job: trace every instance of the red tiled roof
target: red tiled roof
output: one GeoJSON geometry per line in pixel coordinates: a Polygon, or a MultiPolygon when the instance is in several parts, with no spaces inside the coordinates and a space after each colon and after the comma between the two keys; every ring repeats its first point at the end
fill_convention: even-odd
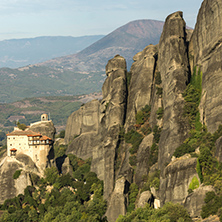
{"type": "Polygon", "coordinates": [[[16,148],[12,148],[12,149],[9,150],[11,151],[17,151],[17,149],[16,148]]]}
{"type": "Polygon", "coordinates": [[[19,135],[23,136],[21,135],[32,136],[43,136],[39,133],[37,133],[30,130],[25,131],[15,130],[12,132],[7,134],[7,136],[21,136],[19,135]]]}
{"type": "Polygon", "coordinates": [[[40,139],[40,141],[48,140],[52,140],[52,139],[46,136],[42,136],[40,139]]]}

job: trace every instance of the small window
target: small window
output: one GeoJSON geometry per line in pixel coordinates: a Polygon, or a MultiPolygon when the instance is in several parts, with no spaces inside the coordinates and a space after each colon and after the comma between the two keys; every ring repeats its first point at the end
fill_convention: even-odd
{"type": "Polygon", "coordinates": [[[15,137],[12,138],[15,139],[15,137]]]}
{"type": "Polygon", "coordinates": [[[8,137],[8,140],[10,140],[10,137],[8,137]]]}
{"type": "Polygon", "coordinates": [[[12,146],[12,144],[9,145],[12,146]]]}

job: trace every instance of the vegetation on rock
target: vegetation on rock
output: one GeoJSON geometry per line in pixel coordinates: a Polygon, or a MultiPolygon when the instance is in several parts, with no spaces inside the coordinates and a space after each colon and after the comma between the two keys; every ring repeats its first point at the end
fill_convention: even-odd
{"type": "Polygon", "coordinates": [[[163,207],[158,209],[154,209],[147,204],[144,208],[138,208],[134,211],[130,212],[128,212],[125,216],[121,215],[118,217],[117,222],[121,222],[138,221],[159,221],[174,222],[178,221],[188,222],[192,222],[192,220],[187,212],[184,207],[179,204],[175,204],[168,202],[168,203],[163,206],[163,207]]]}
{"type": "Polygon", "coordinates": [[[74,171],[73,175],[68,174],[64,175],[59,175],[58,170],[54,167],[45,169],[45,178],[35,178],[34,186],[29,186],[25,189],[24,194],[20,194],[14,198],[6,200],[0,208],[5,211],[0,221],[42,221],[40,222],[52,221],[107,221],[103,216],[106,210],[106,201],[103,200],[103,183],[97,177],[95,173],[90,172],[90,161],[84,161],[70,154],[70,161],[74,171]]]}

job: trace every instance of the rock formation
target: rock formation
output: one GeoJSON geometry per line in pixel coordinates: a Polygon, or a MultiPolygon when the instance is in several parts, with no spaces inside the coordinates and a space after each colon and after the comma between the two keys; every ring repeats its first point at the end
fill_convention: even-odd
{"type": "MultiPolygon", "coordinates": [[[[185,100],[183,94],[195,70],[202,74],[202,94],[199,108],[201,121],[208,129],[210,133],[215,132],[222,121],[222,105],[221,94],[222,70],[221,63],[222,57],[221,36],[222,24],[221,20],[222,12],[222,0],[205,0],[201,6],[194,31],[186,30],[186,26],[182,12],[176,12],[168,16],[165,23],[159,44],[155,46],[151,45],[146,47],[143,51],[136,54],[130,72],[126,72],[126,64],[124,58],[118,55],[109,61],[106,67],[106,73],[107,77],[102,90],[104,98],[100,101],[93,101],[84,105],[70,116],[67,123],[65,141],[69,145],[67,153],[72,153],[83,158],[92,158],[91,170],[97,173],[98,177],[104,181],[104,196],[108,203],[108,209],[106,215],[109,221],[115,221],[119,214],[125,214],[127,205],[127,194],[131,183],[135,183],[141,188],[144,184],[143,177],[148,177],[150,172],[160,171],[160,185],[159,190],[151,186],[151,194],[154,199],[154,206],[161,206],[169,201],[184,204],[193,217],[200,217],[200,211],[206,192],[212,188],[201,186],[190,194],[188,192],[189,186],[193,178],[199,178],[196,170],[197,158],[186,155],[178,159],[172,156],[176,149],[188,138],[191,127],[184,113],[185,100]],[[153,132],[147,136],[141,132],[136,123],[136,114],[146,105],[150,106],[148,125],[153,132]],[[123,132],[128,133],[133,129],[138,131],[143,137],[141,144],[133,155],[130,151],[131,145],[127,144],[122,137],[123,132]],[[151,149],[154,141],[159,148],[158,155],[158,162],[152,166],[147,165],[150,159],[151,149]],[[162,129],[158,142],[154,132],[157,128],[162,129]],[[129,160],[133,157],[137,163],[132,167],[129,160]],[[162,116],[157,116],[158,109],[162,110],[162,116]]],[[[219,161],[221,161],[221,137],[216,142],[216,150],[214,154],[219,161]]],[[[138,206],[142,206],[148,200],[145,192],[141,197],[138,206]]]]}
{"type": "Polygon", "coordinates": [[[222,15],[222,0],[210,0],[208,1],[204,0],[198,14],[197,21],[195,28],[190,41],[189,51],[190,63],[192,67],[192,71],[196,67],[201,70],[203,78],[202,81],[202,91],[203,93],[201,101],[201,121],[207,125],[209,132],[214,132],[222,122],[222,103],[221,98],[222,94],[221,90],[222,82],[221,75],[222,77],[222,66],[221,62],[222,58],[222,15]]]}
{"type": "Polygon", "coordinates": [[[183,116],[184,98],[183,100],[182,94],[184,91],[188,82],[189,71],[189,67],[187,51],[187,47],[185,27],[186,27],[183,17],[182,12],[176,12],[176,13],[169,15],[166,20],[160,40],[159,45],[158,61],[161,78],[163,83],[163,103],[164,111],[163,124],[163,128],[161,134],[159,146],[159,168],[162,169],[170,160],[172,155],[175,150],[185,139],[187,135],[188,131],[188,124],[183,116]]]}

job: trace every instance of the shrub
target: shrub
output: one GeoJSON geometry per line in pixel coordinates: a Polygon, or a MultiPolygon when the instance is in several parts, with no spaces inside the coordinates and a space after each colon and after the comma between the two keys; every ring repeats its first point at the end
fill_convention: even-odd
{"type": "Polygon", "coordinates": [[[195,175],[192,179],[191,183],[189,185],[189,189],[193,190],[199,187],[199,182],[197,177],[195,175]]]}
{"type": "Polygon", "coordinates": [[[160,128],[156,125],[153,130],[154,136],[154,141],[155,143],[159,143],[160,136],[161,130],[161,128],[160,128]]]}
{"type": "Polygon", "coordinates": [[[163,92],[163,88],[157,87],[156,88],[156,95],[158,95],[162,97],[163,92]]]}
{"type": "Polygon", "coordinates": [[[61,130],[59,134],[60,139],[61,138],[64,138],[65,136],[65,130],[61,130]]]}
{"type": "Polygon", "coordinates": [[[210,215],[214,215],[217,214],[218,210],[218,209],[222,207],[222,196],[218,196],[212,191],[207,193],[205,199],[204,198],[205,204],[202,208],[201,214],[202,218],[206,218],[210,216],[210,215]]]}
{"type": "Polygon", "coordinates": [[[137,160],[135,155],[129,157],[129,162],[131,166],[136,166],[137,160]]]}
{"type": "Polygon", "coordinates": [[[129,191],[129,204],[127,210],[127,212],[130,212],[134,210],[135,206],[136,196],[137,198],[138,192],[139,190],[137,185],[134,183],[133,182],[130,186],[129,191]]]}
{"type": "Polygon", "coordinates": [[[132,129],[132,130],[125,134],[125,140],[127,143],[131,143],[132,144],[132,148],[130,149],[130,153],[132,154],[136,153],[138,149],[141,142],[142,142],[143,136],[139,133],[136,131],[132,129]]]}
{"type": "Polygon", "coordinates": [[[13,179],[15,179],[19,178],[20,175],[22,170],[16,170],[14,174],[13,175],[13,179]]]}
{"type": "Polygon", "coordinates": [[[178,148],[177,147],[173,155],[178,158],[179,157],[180,157],[187,153],[191,153],[195,151],[195,148],[192,147],[188,144],[186,143],[181,144],[178,148]]]}
{"type": "Polygon", "coordinates": [[[164,113],[164,109],[161,107],[159,108],[158,109],[156,113],[157,115],[157,119],[161,119],[162,118],[164,113]]]}
{"type": "Polygon", "coordinates": [[[151,133],[152,131],[151,126],[150,128],[149,124],[144,124],[144,125],[141,129],[142,133],[145,135],[147,135],[151,133]]]}
{"type": "Polygon", "coordinates": [[[157,72],[155,78],[155,83],[156,85],[160,85],[162,83],[161,76],[160,72],[157,72]]]}

